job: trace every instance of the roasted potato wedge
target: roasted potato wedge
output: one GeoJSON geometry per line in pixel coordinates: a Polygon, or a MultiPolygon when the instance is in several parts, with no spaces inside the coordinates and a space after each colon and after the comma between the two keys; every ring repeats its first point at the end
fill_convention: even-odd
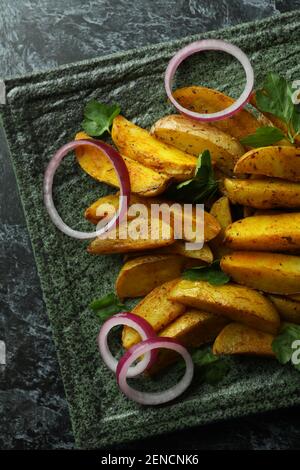
{"type": "MultiPolygon", "coordinates": [[[[179,316],[184,313],[185,308],[182,304],[174,302],[168,299],[169,293],[177,281],[170,281],[154,289],[132,310],[133,313],[147,320],[156,332],[160,331],[179,316]]],[[[141,340],[139,334],[132,328],[125,326],[122,333],[122,341],[124,348],[128,349],[129,348],[141,340]]]]}
{"type": "Polygon", "coordinates": [[[224,316],[234,321],[246,324],[250,326],[269,333],[276,333],[280,324],[279,316],[273,304],[265,297],[260,293],[251,289],[235,284],[229,284],[218,286],[212,285],[205,281],[201,281],[179,280],[174,286],[169,295],[169,299],[178,302],[182,303],[187,306],[192,307],[215,314],[224,316]]]}
{"type": "Polygon", "coordinates": [[[236,250],[273,251],[294,251],[300,248],[300,212],[298,213],[290,213],[275,215],[262,215],[249,217],[239,220],[228,226],[225,232],[225,237],[224,242],[226,246],[236,250]]]}
{"type": "Polygon", "coordinates": [[[286,180],[297,182],[300,182],[300,151],[298,148],[290,146],[269,146],[267,147],[263,147],[251,150],[242,156],[235,165],[234,172],[237,173],[242,173],[256,175],[262,175],[279,178],[286,180]]]}
{"type": "MultiPolygon", "coordinates": [[[[159,195],[165,191],[170,182],[170,177],[160,172],[155,171],[130,158],[123,156],[123,158],[127,167],[129,174],[132,192],[148,197],[159,195]]],[[[75,153],[79,164],[85,172],[89,174],[93,178],[99,181],[118,188],[119,184],[118,178],[114,169],[107,157],[98,150],[84,145],[76,149],[75,153]]],[[[78,132],[75,137],[76,140],[85,139],[93,139],[83,132],[78,132]]]]}
{"type": "Polygon", "coordinates": [[[215,340],[213,347],[213,353],[217,355],[237,355],[239,354],[244,355],[265,356],[276,357],[272,349],[272,343],[275,338],[272,334],[260,331],[246,325],[234,322],[227,325],[224,328],[219,334],[215,340]]]}
{"type": "Polygon", "coordinates": [[[151,130],[151,134],[161,141],[171,145],[185,152],[193,155],[197,157],[206,149],[210,151],[212,160],[221,171],[230,176],[233,174],[233,170],[237,161],[244,153],[244,148],[236,139],[216,127],[204,122],[200,122],[189,119],[182,115],[170,115],[162,118],[154,124],[151,130]]]}
{"type": "Polygon", "coordinates": [[[155,251],[155,253],[164,254],[169,254],[180,255],[186,258],[192,258],[190,259],[200,260],[206,263],[211,264],[213,261],[213,254],[208,244],[204,244],[201,249],[187,250],[185,242],[180,240],[176,240],[173,244],[159,249],[155,251]]]}
{"type": "Polygon", "coordinates": [[[88,247],[87,251],[92,254],[106,254],[123,253],[135,251],[145,251],[169,245],[174,242],[174,233],[172,227],[161,220],[159,220],[157,225],[158,229],[155,238],[151,238],[151,219],[148,222],[148,233],[143,237],[135,239],[135,237],[130,237],[130,220],[128,224],[121,224],[115,231],[111,230],[108,235],[106,234],[93,240],[88,247]]]}
{"type": "Polygon", "coordinates": [[[112,129],[112,138],[119,151],[126,156],[159,173],[162,172],[177,181],[183,181],[192,177],[195,170],[197,159],[193,156],[160,141],[151,135],[148,131],[137,126],[119,115],[114,119],[112,129]]]}
{"type": "MultiPolygon", "coordinates": [[[[183,224],[185,219],[181,216],[184,214],[183,205],[172,203],[174,202],[156,198],[143,198],[132,193],[130,200],[129,207],[137,203],[145,205],[150,210],[152,204],[165,204],[170,207],[172,206],[172,210],[170,212],[170,222],[174,230],[178,225],[178,221],[182,220],[182,233],[176,233],[176,238],[179,239],[183,238],[188,241],[193,241],[194,234],[185,233],[183,224]]],[[[105,211],[101,210],[100,206],[109,203],[117,210],[119,206],[119,195],[117,194],[106,196],[99,199],[88,208],[85,213],[86,218],[93,223],[96,223],[104,217],[105,211]]],[[[204,212],[204,228],[203,226],[204,241],[206,242],[217,236],[221,229],[220,225],[214,216],[205,211],[204,212]]],[[[197,221],[196,212],[193,212],[190,217],[192,217],[191,224],[194,230],[197,228],[197,221]]],[[[189,216],[185,214],[185,218],[189,216]]]]}
{"type": "Polygon", "coordinates": [[[182,256],[172,255],[158,255],[155,254],[151,255],[139,257],[130,260],[125,263],[120,271],[116,281],[116,293],[121,298],[146,296],[151,290],[166,282],[179,277],[184,267],[184,259],[182,256]]]}
{"type": "Polygon", "coordinates": [[[291,295],[287,298],[300,302],[300,294],[294,294],[296,295],[291,295]]]}
{"type": "Polygon", "coordinates": [[[216,238],[212,239],[210,243],[212,249],[215,257],[218,259],[222,257],[222,256],[230,251],[224,246],[223,241],[226,227],[232,223],[232,218],[229,199],[225,195],[219,199],[212,205],[210,213],[214,216],[221,226],[221,230],[216,238]]]}
{"type": "Polygon", "coordinates": [[[276,253],[252,252],[241,252],[234,252],[224,256],[221,260],[221,267],[224,272],[231,276],[234,281],[240,284],[269,293],[286,295],[300,293],[300,257],[276,253]]]}
{"type": "MultiPolygon", "coordinates": [[[[194,309],[189,309],[178,318],[177,318],[165,328],[159,332],[159,336],[168,337],[173,339],[179,342],[187,348],[195,348],[207,343],[212,342],[228,322],[227,318],[194,309]]],[[[177,354],[169,350],[160,350],[157,358],[154,364],[149,371],[150,375],[156,373],[168,365],[176,361],[179,357],[177,354]]]]}
{"type": "Polygon", "coordinates": [[[269,297],[274,304],[282,319],[283,320],[289,322],[300,324],[300,301],[292,300],[294,299],[285,296],[269,295],[269,297]]]}
{"type": "Polygon", "coordinates": [[[274,178],[274,179],[269,178],[261,180],[245,179],[232,179],[226,178],[224,183],[226,194],[232,203],[244,205],[260,209],[268,209],[280,207],[295,208],[300,206],[300,183],[294,183],[274,178]]]}
{"type": "MultiPolygon", "coordinates": [[[[221,111],[233,104],[235,100],[219,91],[201,86],[193,86],[177,89],[173,94],[174,98],[183,106],[188,109],[200,113],[212,113],[221,111]]],[[[254,133],[261,125],[254,115],[247,110],[243,109],[229,118],[217,121],[214,121],[214,126],[224,132],[229,134],[238,140],[249,135],[254,133]]]]}

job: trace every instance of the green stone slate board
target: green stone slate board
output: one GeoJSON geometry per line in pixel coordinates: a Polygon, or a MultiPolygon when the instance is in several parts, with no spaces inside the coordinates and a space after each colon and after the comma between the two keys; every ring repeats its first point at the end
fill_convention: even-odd
{"type": "MultiPolygon", "coordinates": [[[[277,71],[292,79],[300,79],[300,10],[291,13],[261,21],[140,49],[65,66],[49,71],[6,81],[7,104],[1,107],[1,111],[39,273],[45,301],[52,327],[71,415],[77,445],[82,448],[98,448],[196,425],[300,403],[300,374],[291,368],[281,366],[274,360],[239,358],[232,359],[231,373],[217,386],[199,384],[196,379],[186,394],[173,403],[159,407],[142,407],[128,400],[119,392],[113,376],[102,363],[97,352],[96,340],[99,324],[86,306],[95,295],[100,296],[112,290],[121,263],[121,256],[92,257],[85,252],[86,243],[71,239],[61,233],[50,223],[42,202],[42,185],[44,168],[56,149],[73,138],[81,123],[83,106],[88,99],[95,98],[105,102],[119,102],[125,116],[148,128],[160,116],[173,111],[166,99],[163,84],[164,72],[168,61],[176,50],[194,40],[202,38],[222,38],[238,45],[250,56],[255,70],[256,84],[260,83],[267,70],[277,71]]],[[[57,173],[55,180],[55,202],[64,219],[78,229],[92,229],[83,218],[83,210],[97,198],[111,190],[86,176],[75,162],[73,157],[69,156],[57,173]]],[[[222,55],[216,61],[216,56],[210,53],[189,59],[179,74],[177,84],[204,84],[218,87],[236,97],[239,93],[244,79],[243,70],[233,61],[222,55]]],[[[161,382],[155,381],[153,387],[165,386],[173,378],[168,374],[161,382]]],[[[114,347],[118,349],[118,331],[114,339],[114,347]]]]}

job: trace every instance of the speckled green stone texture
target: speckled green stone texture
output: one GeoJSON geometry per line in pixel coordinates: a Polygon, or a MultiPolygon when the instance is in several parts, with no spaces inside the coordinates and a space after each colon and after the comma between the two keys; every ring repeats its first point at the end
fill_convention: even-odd
{"type": "MultiPolygon", "coordinates": [[[[162,407],[142,407],[126,399],[118,390],[114,377],[100,361],[95,340],[100,325],[86,306],[95,295],[99,296],[113,289],[115,279],[122,262],[119,256],[93,257],[85,252],[86,243],[67,238],[52,225],[44,209],[42,197],[43,174],[47,163],[57,148],[71,139],[80,127],[84,103],[92,97],[105,102],[119,102],[125,116],[148,128],[158,117],[172,111],[166,100],[163,84],[164,72],[168,61],[177,49],[201,37],[199,36],[63,67],[51,71],[6,81],[7,103],[1,110],[40,277],[45,300],[52,326],[71,414],[77,445],[83,448],[97,448],[195,425],[300,403],[299,389],[300,375],[291,368],[278,365],[275,361],[243,358],[233,358],[231,372],[221,384],[214,387],[194,382],[188,391],[177,401],[162,407]]],[[[267,70],[275,70],[292,79],[300,79],[300,11],[200,36],[227,39],[240,46],[251,58],[258,85],[267,70]]],[[[78,229],[90,229],[89,225],[82,217],[84,209],[98,197],[111,190],[85,175],[71,156],[64,161],[55,178],[55,202],[59,211],[67,223],[78,229]]],[[[217,86],[236,97],[239,93],[244,81],[243,69],[226,57],[207,54],[189,60],[179,74],[177,84],[203,83],[209,86],[217,86]]],[[[154,386],[166,386],[174,378],[169,374],[161,383],[154,382],[154,386]]],[[[118,344],[118,332],[113,343],[118,344]]]]}

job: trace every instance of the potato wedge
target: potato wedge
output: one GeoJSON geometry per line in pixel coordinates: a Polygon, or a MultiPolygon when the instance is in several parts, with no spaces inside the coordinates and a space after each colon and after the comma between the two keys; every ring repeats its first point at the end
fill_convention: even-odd
{"type": "MultiPolygon", "coordinates": [[[[228,322],[227,318],[194,309],[188,309],[187,311],[177,318],[165,328],[159,332],[159,336],[168,337],[177,341],[187,348],[195,348],[208,343],[212,342],[228,322]]],[[[148,372],[151,374],[155,374],[163,368],[177,361],[179,355],[169,350],[160,350],[155,363],[148,372]]]]}
{"type": "Polygon", "coordinates": [[[226,194],[232,203],[244,205],[260,209],[269,209],[279,207],[284,207],[291,208],[300,207],[300,183],[294,183],[274,178],[265,179],[261,180],[233,179],[226,178],[224,183],[226,194]]]}
{"type": "MultiPolygon", "coordinates": [[[[155,171],[130,158],[123,156],[123,158],[127,167],[129,174],[132,192],[148,197],[156,196],[164,192],[170,183],[170,177],[160,172],[155,171]]],[[[115,187],[119,188],[119,182],[115,170],[106,156],[96,149],[84,145],[75,150],[77,160],[82,169],[93,178],[99,181],[115,187]]],[[[78,132],[75,137],[75,140],[86,139],[93,139],[83,132],[78,132]]]]}
{"type": "Polygon", "coordinates": [[[275,295],[269,295],[270,300],[273,302],[282,319],[282,320],[293,323],[300,324],[300,301],[293,300],[293,299],[288,297],[275,295]]]}
{"type": "MultiPolygon", "coordinates": [[[[201,113],[213,113],[223,110],[231,105],[235,100],[228,96],[217,90],[199,86],[193,86],[177,89],[173,94],[176,100],[184,107],[193,111],[201,113]]],[[[225,120],[214,121],[214,126],[224,132],[229,134],[238,140],[250,134],[253,134],[261,125],[254,115],[250,112],[244,109],[225,120]]]]}
{"type": "Polygon", "coordinates": [[[278,330],[280,323],[279,316],[273,304],[265,297],[260,293],[251,289],[233,283],[219,286],[212,285],[205,281],[201,281],[179,280],[169,294],[169,299],[175,301],[180,302],[187,306],[197,308],[215,314],[224,316],[234,321],[238,321],[263,331],[274,333],[278,330]]]}
{"type": "Polygon", "coordinates": [[[195,170],[197,159],[193,156],[160,141],[151,135],[148,131],[137,126],[119,115],[113,120],[112,134],[112,138],[119,151],[126,156],[157,172],[162,172],[177,181],[183,181],[192,177],[195,170]]]}
{"type": "Polygon", "coordinates": [[[224,242],[226,246],[236,250],[273,251],[294,251],[300,248],[300,212],[298,213],[289,213],[274,215],[262,215],[249,217],[237,221],[227,227],[225,234],[224,242]]]}
{"type": "MultiPolygon", "coordinates": [[[[173,202],[157,198],[143,198],[132,193],[130,200],[129,207],[133,204],[144,204],[149,210],[152,204],[165,204],[170,207],[173,206],[170,212],[170,223],[175,229],[178,221],[182,221],[182,233],[176,233],[176,238],[179,239],[183,238],[188,241],[194,241],[194,235],[184,231],[184,221],[187,217],[191,217],[193,219],[189,222],[195,231],[197,223],[196,211],[190,215],[192,216],[186,215],[183,218],[184,212],[182,204],[174,204],[173,202]]],[[[107,196],[99,199],[88,208],[85,213],[86,218],[93,223],[96,223],[103,218],[103,212],[100,208],[100,214],[98,209],[103,204],[112,204],[116,210],[119,206],[119,195],[117,194],[107,196]]],[[[221,229],[220,225],[214,216],[205,211],[204,210],[204,225],[203,229],[204,235],[204,241],[206,242],[217,236],[221,229]]]]}
{"type": "Polygon", "coordinates": [[[296,301],[300,302],[300,294],[297,294],[293,295],[289,295],[288,298],[296,301]]]}
{"type": "Polygon", "coordinates": [[[203,261],[206,263],[211,264],[213,261],[213,254],[208,244],[204,244],[202,249],[187,250],[185,242],[180,240],[176,240],[173,244],[159,249],[154,252],[160,254],[174,254],[179,255],[184,257],[203,261]]]}
{"type": "Polygon", "coordinates": [[[217,355],[250,355],[259,356],[276,357],[272,349],[272,343],[275,338],[272,334],[260,331],[246,325],[234,322],[226,326],[219,334],[215,340],[213,347],[213,353],[217,355]]]}
{"type": "Polygon", "coordinates": [[[148,221],[148,232],[147,236],[142,236],[136,239],[130,235],[130,227],[131,221],[126,224],[121,224],[115,231],[111,230],[108,234],[104,234],[103,236],[95,238],[88,247],[87,251],[92,254],[106,254],[123,253],[135,251],[144,251],[169,245],[174,242],[174,233],[172,227],[161,220],[158,223],[158,230],[155,238],[151,238],[151,220],[148,221]]]}
{"type": "Polygon", "coordinates": [[[274,177],[296,182],[300,182],[300,151],[298,148],[290,146],[269,146],[267,147],[263,147],[251,150],[242,156],[235,165],[234,172],[237,173],[243,173],[255,175],[263,175],[271,177],[274,177]]]}
{"type": "Polygon", "coordinates": [[[221,260],[221,266],[222,270],[232,277],[234,281],[240,284],[269,293],[287,295],[292,294],[296,294],[300,292],[300,256],[287,255],[276,253],[252,252],[245,252],[241,251],[225,255],[221,260]]]}
{"type": "MultiPolygon", "coordinates": [[[[174,302],[168,299],[169,293],[177,281],[173,280],[163,284],[150,292],[132,311],[135,314],[147,320],[156,332],[157,332],[164,328],[179,316],[184,313],[185,308],[182,304],[174,302]]],[[[124,348],[128,349],[129,348],[141,340],[139,334],[132,328],[125,326],[122,333],[122,341],[124,348]]]]}
{"type": "Polygon", "coordinates": [[[135,258],[128,261],[124,264],[118,275],[115,286],[117,295],[121,298],[146,296],[151,290],[166,282],[179,277],[184,267],[184,258],[176,255],[158,255],[154,254],[152,255],[144,256],[135,258]]]}
{"type": "Polygon", "coordinates": [[[218,259],[229,252],[228,248],[225,247],[223,243],[225,232],[226,227],[232,223],[232,218],[229,199],[225,195],[219,199],[212,205],[210,213],[213,215],[220,224],[221,230],[217,236],[217,237],[210,241],[210,245],[213,251],[215,257],[218,259]]]}
{"type": "Polygon", "coordinates": [[[155,123],[151,129],[151,134],[164,143],[169,144],[185,152],[193,155],[197,157],[206,149],[210,151],[212,160],[221,171],[230,176],[233,174],[233,170],[237,161],[245,152],[243,146],[234,138],[216,127],[204,122],[199,122],[189,119],[182,115],[170,115],[162,118],[155,123]]]}
{"type": "MultiPolygon", "coordinates": [[[[287,127],[285,123],[279,118],[269,113],[265,112],[261,114],[272,124],[276,127],[280,129],[286,135],[288,135],[287,127]]],[[[258,109],[256,100],[256,96],[255,92],[253,93],[252,93],[250,101],[251,105],[257,109],[258,109]]],[[[296,134],[295,139],[295,143],[298,147],[300,144],[300,136],[296,134]]],[[[263,124],[266,125],[268,124],[263,124]]]]}
{"type": "MultiPolygon", "coordinates": [[[[94,224],[98,224],[97,223],[104,218],[103,217],[108,215],[107,208],[107,204],[113,206],[114,210],[117,211],[119,207],[119,192],[105,196],[104,196],[95,201],[91,206],[86,209],[85,214],[85,218],[94,224]]],[[[130,201],[129,206],[133,204],[144,204],[148,205],[148,201],[151,201],[151,199],[139,196],[133,193],[130,196],[130,201]]],[[[128,216],[128,219],[132,219],[132,217],[128,216]]]]}

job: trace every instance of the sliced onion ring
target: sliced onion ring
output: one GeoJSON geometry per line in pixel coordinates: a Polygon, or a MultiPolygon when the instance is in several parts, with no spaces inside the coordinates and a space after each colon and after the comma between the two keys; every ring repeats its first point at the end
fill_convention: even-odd
{"type": "Polygon", "coordinates": [[[83,139],[70,142],[61,147],[52,158],[47,167],[44,178],[44,203],[51,219],[58,229],[67,235],[74,238],[83,240],[87,239],[91,239],[101,235],[115,227],[119,224],[126,214],[127,210],[127,200],[130,196],[130,182],[128,170],[124,161],[120,154],[114,148],[103,142],[96,140],[91,140],[83,139]],[[53,179],[56,171],[64,157],[72,150],[82,145],[86,145],[96,148],[105,154],[112,164],[117,174],[120,185],[120,192],[119,209],[111,220],[103,227],[93,232],[83,232],[75,230],[70,227],[63,221],[55,208],[52,195],[53,179]]]}
{"type": "MultiPolygon", "coordinates": [[[[112,328],[119,325],[126,325],[136,330],[141,335],[142,341],[157,336],[151,325],[144,319],[130,312],[122,312],[111,317],[102,325],[98,337],[98,345],[103,360],[109,369],[116,373],[118,362],[112,355],[108,346],[107,339],[109,333],[112,328]]],[[[143,372],[155,362],[157,355],[157,350],[144,353],[144,357],[135,366],[127,368],[126,373],[128,377],[135,377],[143,372]]]]}
{"type": "Polygon", "coordinates": [[[116,372],[118,384],[121,390],[128,398],[137,402],[143,405],[159,405],[171,401],[183,393],[189,386],[193,378],[194,366],[191,356],[185,347],[170,338],[160,337],[156,337],[145,340],[135,345],[129,349],[119,361],[116,372]],[[186,365],[186,370],[184,375],[178,383],[165,391],[159,392],[148,393],[137,390],[128,385],[127,380],[129,367],[137,358],[159,348],[174,350],[182,356],[186,365]]]}
{"type": "Polygon", "coordinates": [[[250,61],[244,52],[239,48],[231,43],[215,39],[207,39],[194,42],[178,51],[170,61],[165,72],[165,87],[168,98],[179,112],[188,117],[200,121],[213,121],[225,119],[233,115],[246,105],[250,98],[254,83],[254,73],[250,61]],[[241,64],[245,70],[246,78],[245,88],[239,98],[231,105],[223,110],[214,113],[204,114],[199,113],[186,109],[177,102],[172,93],[172,80],[179,66],[185,59],[194,54],[205,50],[214,50],[226,52],[235,57],[241,64]]]}

